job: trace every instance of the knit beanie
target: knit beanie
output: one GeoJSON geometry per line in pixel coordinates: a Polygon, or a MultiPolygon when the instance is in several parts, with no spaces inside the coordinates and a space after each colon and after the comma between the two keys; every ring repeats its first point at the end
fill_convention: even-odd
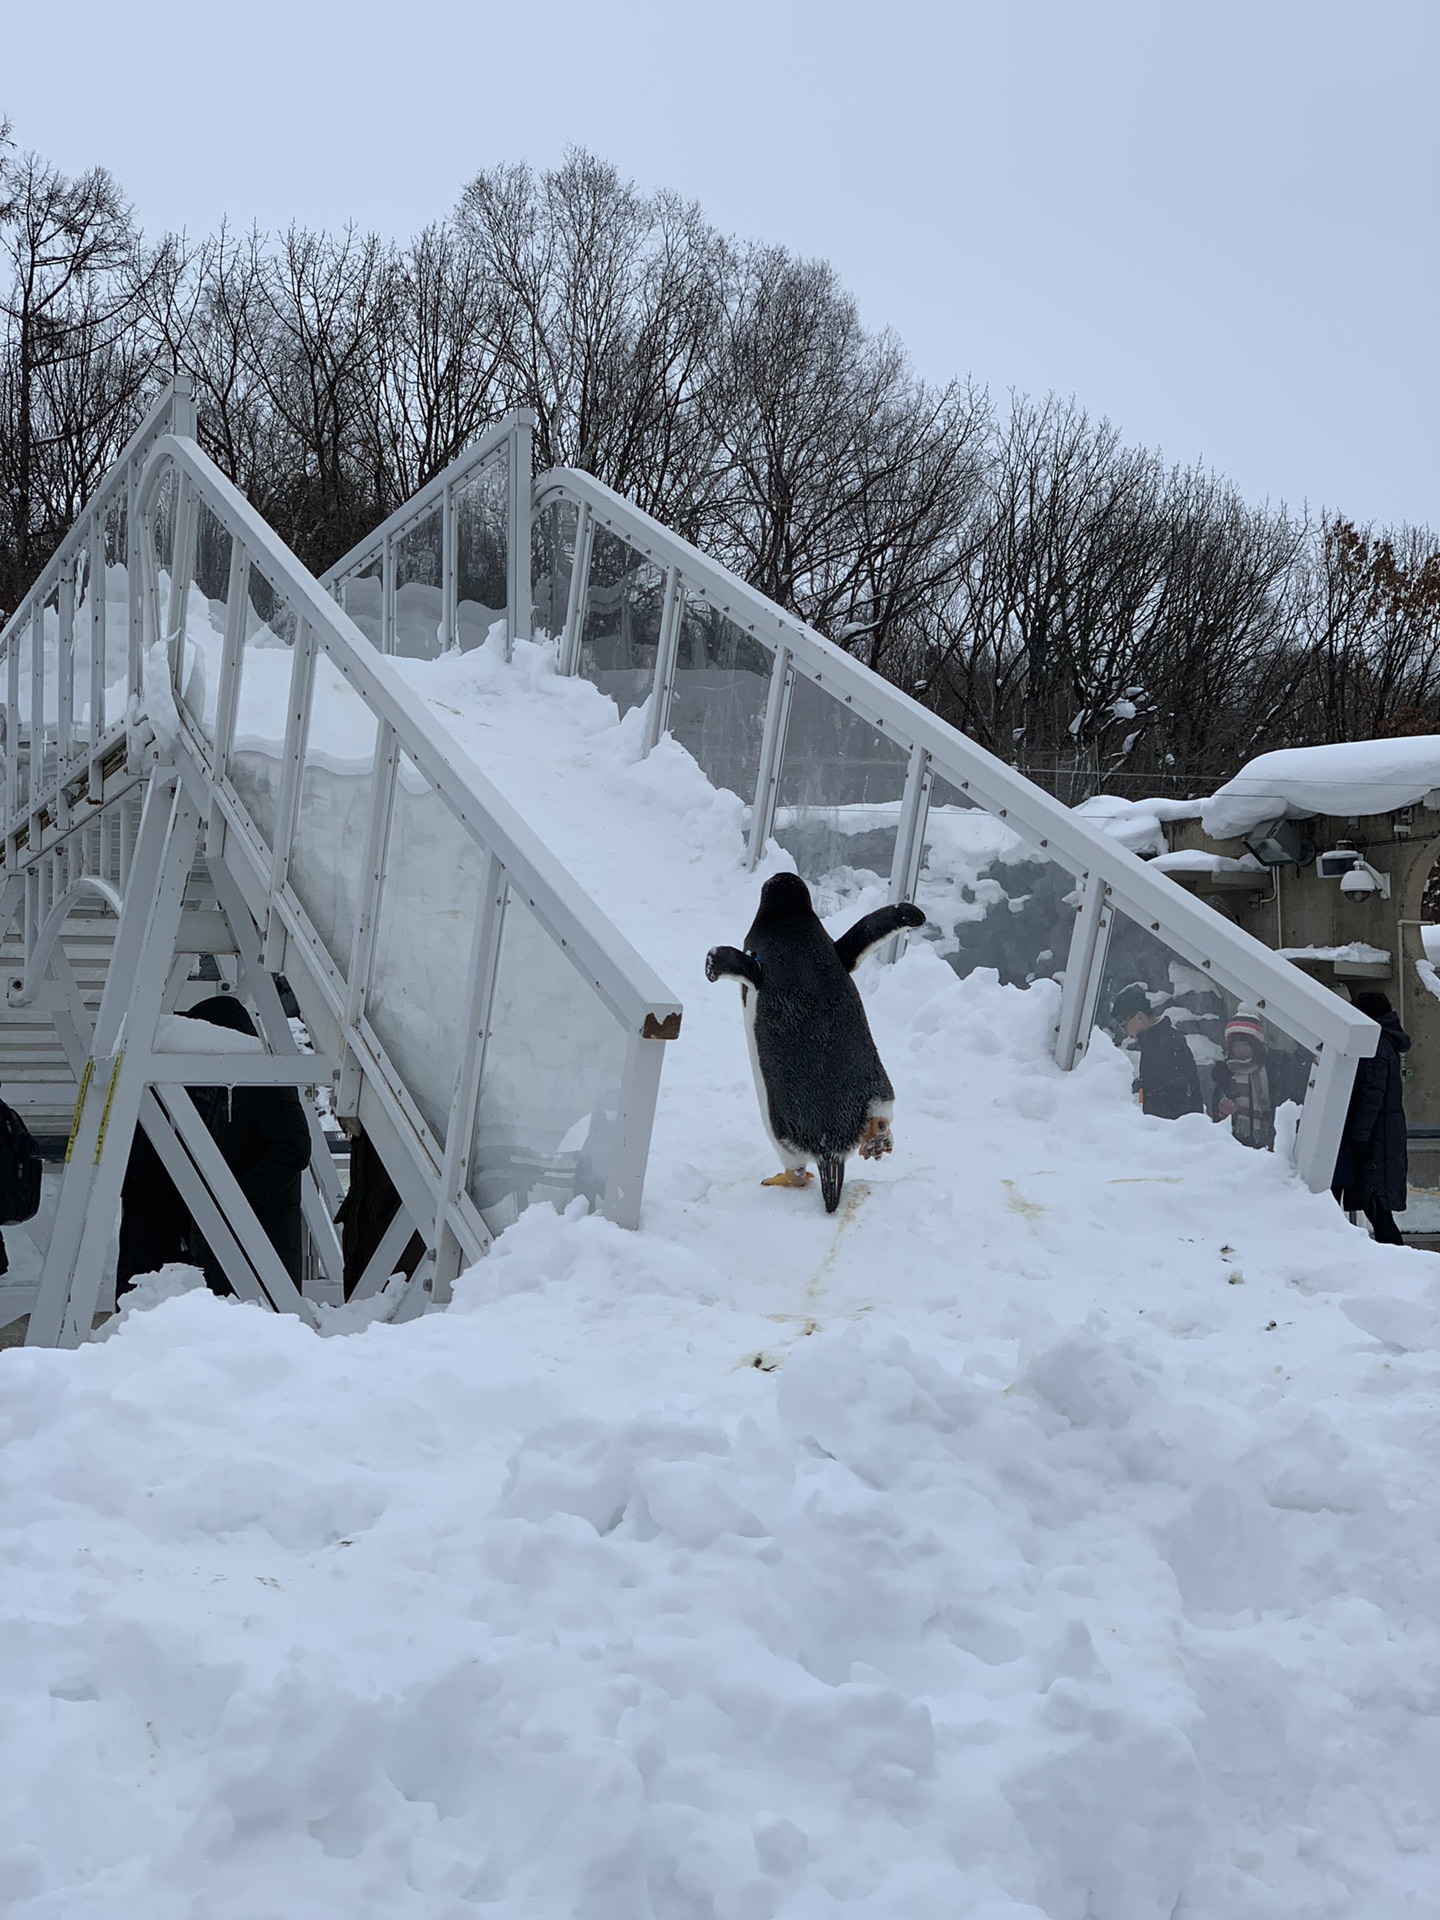
{"type": "Polygon", "coordinates": [[[1258,1050],[1263,1050],[1265,1045],[1264,1025],[1259,1015],[1246,1009],[1240,1009],[1227,1023],[1224,1031],[1227,1054],[1233,1038],[1245,1038],[1258,1050]]]}

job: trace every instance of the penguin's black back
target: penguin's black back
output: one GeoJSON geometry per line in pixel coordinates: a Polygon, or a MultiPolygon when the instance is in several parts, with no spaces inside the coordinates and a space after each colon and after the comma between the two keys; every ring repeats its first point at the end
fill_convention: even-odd
{"type": "Polygon", "coordinates": [[[813,1157],[848,1154],[859,1143],[875,1103],[893,1100],[893,1089],[876,1050],[860,995],[832,940],[815,914],[805,882],[790,874],[773,877],[763,888],[759,910],[746,938],[746,948],[759,960],[761,984],[757,997],[754,1029],[756,1052],[770,1112],[771,1129],[778,1141],[791,1142],[813,1157]]]}

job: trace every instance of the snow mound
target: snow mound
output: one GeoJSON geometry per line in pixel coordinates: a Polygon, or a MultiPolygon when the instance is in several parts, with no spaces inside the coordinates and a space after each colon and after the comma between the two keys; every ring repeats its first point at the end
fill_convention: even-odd
{"type": "Polygon", "coordinates": [[[513,669],[483,650],[404,671],[687,1002],[684,1033],[667,1064],[641,1232],[541,1206],[522,1215],[441,1312],[332,1339],[166,1275],[103,1343],[0,1357],[6,1661],[0,1673],[0,1890],[17,1920],[526,1916],[1039,1920],[1260,1920],[1436,1914],[1440,1799],[1432,1726],[1440,1679],[1435,1442],[1440,1262],[1372,1243],[1273,1155],[1249,1153],[1199,1115],[1166,1124],[1137,1110],[1128,1059],[1101,1037],[1069,1076],[1047,1057],[1059,989],[957,974],[924,942],[860,983],[897,1095],[896,1154],[851,1180],[833,1218],[811,1192],[772,1191],[734,991],[703,981],[706,947],[744,935],[760,878],[742,869],[741,812],[672,742],[641,759],[639,722],[523,649],[513,669]]]}

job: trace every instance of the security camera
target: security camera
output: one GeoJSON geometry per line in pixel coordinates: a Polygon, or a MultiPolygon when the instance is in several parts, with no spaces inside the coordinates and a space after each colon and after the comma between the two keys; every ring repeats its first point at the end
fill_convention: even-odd
{"type": "Polygon", "coordinates": [[[1353,865],[1341,875],[1339,883],[1341,893],[1348,899],[1359,901],[1371,898],[1378,894],[1383,899],[1390,898],[1390,885],[1388,876],[1374,868],[1361,858],[1357,857],[1353,865]]]}

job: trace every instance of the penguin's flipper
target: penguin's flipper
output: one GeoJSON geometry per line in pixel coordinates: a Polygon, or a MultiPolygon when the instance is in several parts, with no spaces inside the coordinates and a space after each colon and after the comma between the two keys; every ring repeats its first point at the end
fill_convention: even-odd
{"type": "Polygon", "coordinates": [[[925,916],[919,908],[909,902],[880,908],[864,916],[835,941],[836,950],[847,971],[853,972],[860,959],[874,947],[902,929],[913,929],[925,924],[925,916]]]}
{"type": "Polygon", "coordinates": [[[761,972],[758,960],[752,955],[730,946],[719,946],[710,950],[706,957],[705,968],[707,980],[713,982],[725,978],[734,978],[759,990],[761,983],[761,972]]]}
{"type": "Polygon", "coordinates": [[[844,1181],[845,1161],[843,1156],[822,1156],[819,1161],[821,1187],[826,1213],[833,1213],[838,1206],[844,1181]]]}
{"type": "Polygon", "coordinates": [[[768,1187],[806,1187],[814,1177],[807,1168],[788,1168],[763,1180],[761,1184],[768,1187]]]}

